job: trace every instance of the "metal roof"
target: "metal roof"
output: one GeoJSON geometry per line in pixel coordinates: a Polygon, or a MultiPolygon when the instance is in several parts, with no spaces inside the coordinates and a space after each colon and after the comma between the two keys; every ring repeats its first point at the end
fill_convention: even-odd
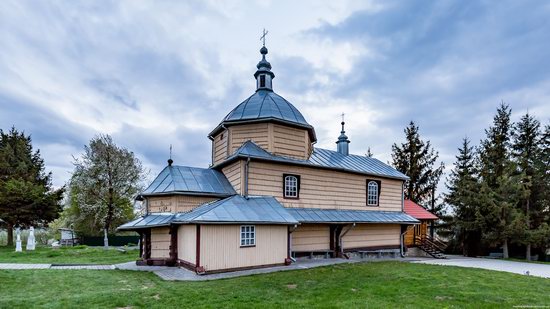
{"type": "Polygon", "coordinates": [[[181,166],[176,166],[172,165],[164,168],[147,189],[142,192],[141,196],[181,193],[193,195],[208,195],[224,197],[236,194],[234,189],[224,175],[220,172],[212,169],[181,166]]]}
{"type": "Polygon", "coordinates": [[[292,215],[274,197],[268,196],[258,196],[246,198],[240,195],[236,195],[220,200],[206,203],[186,213],[154,213],[134,220],[118,227],[118,230],[131,230],[154,227],[168,226],[171,224],[227,224],[248,223],[253,224],[299,224],[292,215]]]}
{"type": "Polygon", "coordinates": [[[117,230],[132,230],[137,229],[154,227],[169,226],[175,216],[174,214],[162,213],[156,214],[150,214],[144,217],[139,218],[124,224],[118,227],[117,230]]]}
{"type": "Polygon", "coordinates": [[[278,121],[305,128],[309,131],[311,136],[314,141],[316,140],[314,129],[305,119],[298,109],[285,99],[276,93],[269,89],[258,89],[254,94],[241,103],[230,112],[226,116],[222,121],[210,134],[211,137],[222,128],[222,126],[234,123],[266,121],[278,121]]]}
{"type": "Polygon", "coordinates": [[[408,214],[417,219],[422,220],[435,220],[439,219],[438,217],[423,207],[410,200],[406,199],[405,201],[404,199],[404,211],[408,214]]]}
{"type": "Polygon", "coordinates": [[[396,224],[401,223],[407,223],[414,224],[419,223],[419,221],[403,212],[380,211],[370,210],[348,210],[326,209],[302,208],[287,208],[287,210],[295,219],[301,223],[392,223],[396,224]]]}
{"type": "Polygon", "coordinates": [[[177,214],[173,222],[176,223],[215,223],[213,224],[228,223],[285,224],[295,224],[299,223],[288,213],[287,209],[280,204],[275,198],[270,196],[244,197],[240,195],[235,195],[222,200],[212,202],[202,205],[190,212],[181,214],[177,214]]]}
{"type": "Polygon", "coordinates": [[[263,149],[251,141],[247,141],[231,156],[224,162],[220,164],[224,164],[238,157],[247,158],[251,158],[295,164],[327,168],[385,177],[407,180],[408,177],[390,166],[377,159],[365,156],[353,155],[345,155],[335,151],[319,148],[314,148],[313,152],[308,160],[303,160],[274,155],[263,149]]]}

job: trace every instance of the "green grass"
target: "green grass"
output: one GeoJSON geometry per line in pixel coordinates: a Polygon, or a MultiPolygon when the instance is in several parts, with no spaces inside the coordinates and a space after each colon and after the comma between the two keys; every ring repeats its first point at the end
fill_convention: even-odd
{"type": "Polygon", "coordinates": [[[550,280],[546,279],[485,270],[395,262],[372,262],[356,264],[344,264],[305,270],[291,271],[204,282],[170,282],[162,280],[152,273],[125,271],[58,270],[26,271],[0,271],[0,308],[115,308],[120,307],[143,308],[208,307],[214,308],[239,307],[270,308],[315,308],[320,307],[367,308],[394,308],[499,307],[550,305],[550,280]]]}
{"type": "Polygon", "coordinates": [[[34,263],[57,264],[112,264],[138,260],[139,250],[129,250],[125,254],[113,249],[107,250],[99,248],[83,246],[69,247],[64,247],[57,249],[53,249],[49,247],[37,247],[35,251],[31,251],[15,252],[15,247],[0,247],[0,263],[34,263]]]}

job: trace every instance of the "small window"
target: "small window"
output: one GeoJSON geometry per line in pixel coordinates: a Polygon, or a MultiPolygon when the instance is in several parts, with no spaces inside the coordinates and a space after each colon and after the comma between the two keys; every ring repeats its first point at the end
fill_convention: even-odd
{"type": "Polygon", "coordinates": [[[220,140],[223,140],[224,136],[224,135],[222,132],[220,135],[220,140]]]}
{"type": "Polygon", "coordinates": [[[370,206],[378,206],[379,200],[379,191],[380,193],[379,186],[379,181],[371,180],[367,180],[367,205],[370,206]]]}
{"type": "Polygon", "coordinates": [[[255,226],[253,225],[242,225],[240,231],[240,243],[241,247],[251,246],[255,246],[255,226]]]}
{"type": "Polygon", "coordinates": [[[260,75],[260,87],[265,87],[266,82],[265,75],[260,75]]]}
{"type": "Polygon", "coordinates": [[[283,187],[284,198],[291,198],[298,199],[299,197],[299,193],[300,177],[297,175],[285,175],[287,174],[283,175],[284,179],[284,189],[283,187]]]}

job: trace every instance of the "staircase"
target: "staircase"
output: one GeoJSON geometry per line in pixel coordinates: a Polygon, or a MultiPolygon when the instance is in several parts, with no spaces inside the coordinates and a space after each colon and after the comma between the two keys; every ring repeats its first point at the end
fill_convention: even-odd
{"type": "Polygon", "coordinates": [[[445,259],[446,257],[443,252],[446,246],[446,244],[440,240],[435,238],[433,240],[426,237],[415,237],[415,243],[418,248],[425,252],[434,258],[439,259],[445,259]]]}

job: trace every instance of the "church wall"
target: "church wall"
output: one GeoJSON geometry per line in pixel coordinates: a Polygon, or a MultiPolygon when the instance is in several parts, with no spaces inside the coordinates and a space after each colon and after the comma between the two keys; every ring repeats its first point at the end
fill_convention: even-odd
{"type": "Polygon", "coordinates": [[[230,138],[229,147],[229,151],[228,155],[232,154],[245,142],[249,140],[253,141],[255,143],[262,148],[269,151],[269,134],[268,123],[257,123],[253,124],[238,125],[229,127],[229,134],[230,138]]]}
{"type": "Polygon", "coordinates": [[[196,229],[197,229],[196,225],[181,225],[178,229],[178,259],[182,260],[188,263],[195,264],[196,260],[196,229]]]}
{"type": "Polygon", "coordinates": [[[347,233],[343,238],[343,243],[342,243],[344,250],[356,248],[374,247],[395,246],[400,245],[400,240],[401,226],[398,224],[358,224],[347,233]]]}
{"type": "Polygon", "coordinates": [[[311,145],[307,130],[289,127],[277,124],[272,124],[273,128],[272,130],[273,134],[272,138],[273,144],[272,149],[272,153],[279,155],[300,159],[307,159],[309,154],[308,151],[311,145]]]}
{"type": "Polygon", "coordinates": [[[149,213],[153,213],[166,212],[170,213],[183,212],[187,212],[205,203],[220,199],[213,197],[195,196],[176,195],[170,196],[163,196],[147,197],[149,213]]]}
{"type": "Polygon", "coordinates": [[[169,255],[170,239],[169,228],[151,228],[151,258],[155,259],[164,258],[168,258],[171,256],[169,255]]]}
{"type": "Polygon", "coordinates": [[[212,144],[212,158],[213,164],[216,164],[223,161],[228,155],[228,139],[229,139],[227,130],[223,130],[222,132],[217,135],[213,137],[212,144]]]}
{"type": "Polygon", "coordinates": [[[244,179],[240,176],[243,174],[243,165],[242,160],[239,160],[235,162],[222,169],[222,173],[224,174],[235,190],[238,194],[242,194],[241,189],[243,187],[242,183],[244,179]]]}
{"type": "Polygon", "coordinates": [[[293,251],[305,251],[326,250],[330,250],[330,230],[329,225],[325,224],[302,224],[297,227],[291,234],[292,240],[291,246],[293,251]]]}
{"type": "Polygon", "coordinates": [[[256,233],[256,245],[249,247],[240,247],[240,225],[201,225],[201,231],[200,265],[204,267],[206,271],[211,271],[244,267],[278,264],[283,264],[287,256],[288,227],[281,225],[255,225],[256,233]]]}
{"type": "Polygon", "coordinates": [[[249,195],[266,195],[273,196],[286,207],[294,207],[338,209],[373,210],[396,211],[402,211],[402,181],[323,169],[253,161],[250,162],[249,195]],[[300,175],[301,179],[299,199],[283,199],[283,173],[300,175]],[[366,206],[366,178],[381,180],[380,207],[366,206]]]}

